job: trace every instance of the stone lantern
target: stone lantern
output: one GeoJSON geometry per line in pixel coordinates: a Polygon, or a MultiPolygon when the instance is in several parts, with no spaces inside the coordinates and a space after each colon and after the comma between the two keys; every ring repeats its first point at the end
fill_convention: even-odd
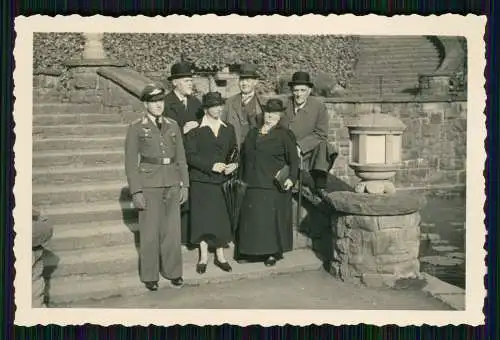
{"type": "Polygon", "coordinates": [[[355,188],[356,192],[361,193],[366,192],[374,194],[395,193],[395,186],[391,181],[401,164],[402,142],[402,134],[406,127],[399,119],[388,115],[377,113],[373,113],[360,116],[347,124],[350,136],[350,161],[349,165],[362,180],[355,188]]]}
{"type": "Polygon", "coordinates": [[[360,116],[347,124],[350,135],[350,166],[362,180],[353,190],[330,192],[324,200],[332,207],[330,224],[332,230],[333,256],[331,271],[335,276],[345,281],[361,282],[369,286],[393,286],[400,278],[417,278],[420,274],[419,252],[420,244],[420,211],[426,203],[425,197],[415,192],[395,192],[394,184],[390,180],[394,175],[401,162],[402,146],[402,134],[406,126],[398,119],[388,115],[377,113],[373,113],[360,116]]]}

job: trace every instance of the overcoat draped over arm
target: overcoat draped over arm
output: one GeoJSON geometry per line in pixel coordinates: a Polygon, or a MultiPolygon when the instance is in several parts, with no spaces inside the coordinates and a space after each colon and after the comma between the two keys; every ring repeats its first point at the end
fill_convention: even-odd
{"type": "Polygon", "coordinates": [[[286,113],[286,123],[294,134],[297,140],[297,144],[300,148],[310,170],[316,170],[324,172],[328,172],[331,168],[338,153],[336,149],[328,141],[329,115],[326,106],[319,100],[313,97],[309,97],[304,107],[300,108],[295,113],[293,98],[289,98],[286,113]]]}

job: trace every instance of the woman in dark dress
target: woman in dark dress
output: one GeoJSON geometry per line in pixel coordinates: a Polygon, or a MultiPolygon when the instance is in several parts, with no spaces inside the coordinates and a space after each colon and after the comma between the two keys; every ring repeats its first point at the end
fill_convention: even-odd
{"type": "Polygon", "coordinates": [[[203,108],[205,113],[198,126],[187,133],[185,146],[187,162],[189,167],[190,187],[190,240],[192,244],[198,244],[200,253],[199,261],[196,267],[197,272],[201,274],[205,273],[208,261],[208,248],[216,248],[214,264],[225,271],[232,271],[231,267],[224,257],[223,249],[232,239],[232,232],[226,202],[222,189],[222,183],[227,180],[229,175],[237,169],[238,163],[225,164],[230,154],[237,148],[236,137],[233,126],[225,123],[220,120],[224,102],[219,92],[209,92],[203,98],[203,108]]]}
{"type": "Polygon", "coordinates": [[[284,109],[282,101],[278,99],[270,99],[264,107],[264,125],[249,132],[242,147],[242,160],[241,177],[248,185],[240,214],[240,222],[237,237],[237,246],[238,260],[242,261],[246,258],[263,258],[265,266],[272,266],[282,257],[283,253],[292,250],[293,242],[292,217],[292,198],[290,190],[297,178],[298,172],[298,158],[296,142],[292,132],[279,124],[284,114],[284,109]],[[285,165],[289,166],[288,178],[282,179],[282,188],[277,184],[275,176],[285,165]]]}

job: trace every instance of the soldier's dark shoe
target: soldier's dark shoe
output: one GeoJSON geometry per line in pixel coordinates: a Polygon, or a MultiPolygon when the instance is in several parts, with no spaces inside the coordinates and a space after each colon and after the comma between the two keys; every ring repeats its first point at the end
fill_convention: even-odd
{"type": "Polygon", "coordinates": [[[145,286],[148,290],[153,291],[157,291],[158,289],[158,283],[156,282],[145,282],[145,286]]]}
{"type": "Polygon", "coordinates": [[[271,256],[267,258],[264,262],[265,266],[270,267],[275,265],[276,263],[277,262],[275,257],[271,256]]]}
{"type": "Polygon", "coordinates": [[[169,281],[171,286],[174,288],[181,288],[183,286],[184,282],[182,278],[183,277],[178,277],[180,278],[173,279],[169,281]]]}
{"type": "Polygon", "coordinates": [[[220,262],[217,258],[214,260],[214,264],[221,269],[226,272],[230,272],[232,271],[232,267],[230,266],[228,262],[220,262]]]}
{"type": "Polygon", "coordinates": [[[198,263],[196,266],[196,272],[199,274],[204,274],[206,272],[207,264],[208,263],[198,263]]]}

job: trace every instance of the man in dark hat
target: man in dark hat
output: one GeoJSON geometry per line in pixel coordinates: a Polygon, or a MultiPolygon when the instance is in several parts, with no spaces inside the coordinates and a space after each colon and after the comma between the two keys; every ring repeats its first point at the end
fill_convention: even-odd
{"type": "Polygon", "coordinates": [[[240,66],[239,75],[239,83],[240,93],[228,98],[222,116],[222,120],[234,126],[237,139],[238,145],[241,146],[249,130],[254,127],[260,127],[263,123],[263,112],[261,107],[262,99],[255,93],[255,89],[258,83],[259,76],[257,72],[257,66],[252,64],[244,64],[240,66]]]}
{"type": "Polygon", "coordinates": [[[180,128],[174,120],[162,116],[164,107],[165,89],[153,85],[148,85],[143,90],[141,98],[147,111],[144,116],[131,123],[127,133],[125,147],[125,171],[134,206],[139,210],[140,254],[140,279],[149,290],[158,290],[159,273],[174,287],[181,287],[183,283],[182,274],[181,234],[180,207],[188,198],[189,179],[182,135],[180,128]]]}
{"type": "Polygon", "coordinates": [[[193,95],[193,78],[192,65],[187,62],[180,62],[175,64],[171,68],[171,74],[167,79],[172,82],[173,90],[165,96],[165,102],[164,115],[171,118],[177,122],[182,130],[183,134],[187,133],[187,132],[198,125],[197,121],[201,116],[201,101],[193,95]]]}
{"type": "MultiPolygon", "coordinates": [[[[171,68],[171,74],[167,79],[173,84],[173,90],[165,96],[164,116],[168,117],[176,121],[181,129],[184,135],[194,128],[198,126],[197,120],[200,119],[203,114],[200,101],[197,97],[193,95],[193,78],[192,65],[187,62],[181,62],[174,64],[171,68]]],[[[189,207],[187,201],[181,208],[181,225],[182,223],[181,234],[182,244],[187,244],[189,239],[188,230],[188,213],[189,207]]]]}
{"type": "Polygon", "coordinates": [[[293,95],[289,98],[286,113],[288,126],[296,136],[299,154],[303,157],[305,166],[311,175],[314,183],[311,183],[319,194],[323,194],[326,187],[328,173],[332,166],[337,155],[337,153],[328,142],[329,116],[326,106],[319,100],[310,96],[313,86],[308,73],[300,71],[294,73],[289,84],[293,95]]]}

